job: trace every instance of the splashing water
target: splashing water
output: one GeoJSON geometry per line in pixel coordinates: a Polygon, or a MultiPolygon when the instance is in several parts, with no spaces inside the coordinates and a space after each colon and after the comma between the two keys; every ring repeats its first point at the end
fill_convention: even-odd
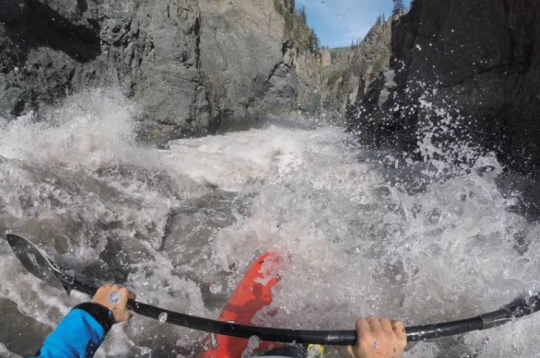
{"type": "MultiPolygon", "coordinates": [[[[282,279],[274,294],[275,316],[257,315],[253,323],[291,328],[318,329],[353,329],[355,318],[375,314],[398,318],[412,325],[463,318],[496,309],[537,285],[539,226],[508,210],[516,199],[503,197],[496,183],[503,170],[493,156],[480,157],[473,169],[443,178],[428,174],[434,169],[452,173],[453,167],[443,161],[418,163],[391,153],[374,152],[353,146],[354,139],[337,128],[326,127],[313,130],[295,130],[273,126],[229,135],[174,141],[166,151],[136,145],[132,119],[137,107],[112,91],[98,91],[70,98],[62,108],[51,111],[49,122],[33,122],[31,116],[3,124],[0,133],[0,228],[20,233],[42,246],[53,259],[82,279],[118,282],[137,292],[138,300],[176,311],[215,318],[251,261],[270,249],[289,259],[280,267],[282,279]]],[[[0,241],[0,309],[11,316],[10,325],[0,327],[0,354],[33,354],[45,336],[74,305],[89,298],[75,292],[70,297],[33,277],[20,266],[6,242],[0,241]],[[23,332],[25,344],[22,348],[13,332],[23,332]]],[[[540,317],[532,316],[499,328],[432,342],[419,342],[405,354],[410,357],[538,357],[540,317]]],[[[196,357],[203,334],[136,316],[131,322],[114,327],[96,357],[196,357]]],[[[342,349],[330,349],[328,356],[343,356],[342,349]]]]}
{"type": "Polygon", "coordinates": [[[159,322],[162,323],[162,324],[167,322],[168,317],[167,313],[163,312],[161,313],[160,314],[158,318],[159,322]]]}
{"type": "Polygon", "coordinates": [[[114,291],[109,294],[108,299],[109,304],[113,306],[118,304],[120,301],[120,295],[119,291],[114,291]]]}

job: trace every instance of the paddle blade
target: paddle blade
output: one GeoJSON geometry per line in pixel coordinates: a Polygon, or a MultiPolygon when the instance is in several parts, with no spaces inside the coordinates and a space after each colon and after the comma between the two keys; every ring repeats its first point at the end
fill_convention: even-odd
{"type": "Polygon", "coordinates": [[[13,234],[7,234],[7,240],[17,258],[26,269],[33,275],[47,283],[47,284],[60,289],[65,289],[55,274],[59,270],[54,263],[39,249],[30,241],[20,236],[13,234]]]}

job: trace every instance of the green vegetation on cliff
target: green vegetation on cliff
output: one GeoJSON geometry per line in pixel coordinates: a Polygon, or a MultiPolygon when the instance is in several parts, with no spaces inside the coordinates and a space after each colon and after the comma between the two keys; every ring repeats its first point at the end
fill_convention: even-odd
{"type": "Polygon", "coordinates": [[[395,18],[387,19],[382,15],[377,18],[376,23],[362,40],[352,41],[351,46],[328,49],[322,49],[321,54],[322,59],[320,71],[321,81],[325,87],[323,100],[323,104],[326,109],[344,113],[348,105],[356,102],[358,98],[362,98],[371,84],[376,80],[381,72],[389,65],[391,54],[390,50],[392,22],[395,18]]]}
{"type": "Polygon", "coordinates": [[[305,7],[298,10],[296,9],[294,0],[274,0],[274,5],[276,10],[283,18],[285,22],[287,35],[300,47],[315,53],[319,51],[320,47],[320,41],[314,29],[311,29],[307,24],[307,17],[305,7]]]}

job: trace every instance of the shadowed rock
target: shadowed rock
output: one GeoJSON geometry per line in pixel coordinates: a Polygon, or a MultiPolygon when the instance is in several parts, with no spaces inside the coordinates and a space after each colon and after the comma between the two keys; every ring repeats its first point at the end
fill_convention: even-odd
{"type": "Polygon", "coordinates": [[[320,95],[316,89],[320,81],[316,54],[305,45],[312,31],[284,6],[281,0],[254,3],[246,0],[224,1],[190,0],[137,1],[95,0],[64,1],[22,0],[17,2],[0,0],[0,116],[9,119],[33,111],[42,116],[44,109],[61,101],[66,95],[95,87],[117,87],[141,106],[139,139],[161,143],[168,140],[189,136],[198,136],[217,131],[222,125],[237,119],[252,119],[267,114],[288,114],[296,110],[316,111],[320,104],[320,95]]]}
{"type": "Polygon", "coordinates": [[[30,356],[34,356],[41,346],[45,338],[52,332],[52,328],[24,315],[19,312],[15,303],[6,299],[0,297],[0,312],[2,312],[2,324],[0,327],[0,342],[4,343],[9,350],[25,357],[30,356]]]}
{"type": "MultiPolygon", "coordinates": [[[[538,170],[540,161],[539,141],[540,131],[539,120],[540,100],[537,95],[540,82],[540,49],[536,45],[540,30],[540,6],[537,1],[499,0],[493,1],[415,0],[409,13],[393,23],[392,48],[396,87],[384,97],[383,77],[374,85],[369,93],[348,115],[350,129],[363,131],[363,138],[377,145],[409,150],[415,150],[426,128],[434,128],[438,135],[433,142],[449,149],[454,143],[469,143],[497,153],[499,158],[511,169],[526,173],[538,170]]],[[[455,155],[457,161],[468,160],[455,155]]]]}

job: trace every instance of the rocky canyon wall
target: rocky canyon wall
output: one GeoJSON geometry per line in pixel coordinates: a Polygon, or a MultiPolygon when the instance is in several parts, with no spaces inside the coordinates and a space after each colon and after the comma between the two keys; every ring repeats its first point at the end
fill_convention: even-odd
{"type": "Polygon", "coordinates": [[[141,106],[141,136],[149,141],[205,134],[216,130],[228,121],[269,113],[290,113],[296,109],[317,111],[320,101],[317,89],[319,80],[317,55],[305,46],[308,28],[286,13],[287,1],[245,0],[224,1],[216,0],[76,0],[0,0],[0,115],[5,118],[12,118],[32,111],[41,115],[67,95],[94,87],[116,86],[141,106]]]}
{"type": "MultiPolygon", "coordinates": [[[[393,24],[392,37],[392,69],[381,76],[372,86],[370,92],[348,113],[349,129],[362,132],[361,137],[372,144],[415,151],[427,130],[432,135],[433,144],[443,150],[457,142],[497,153],[499,159],[511,169],[527,173],[536,172],[540,166],[540,96],[540,2],[532,0],[482,0],[474,1],[452,0],[414,0],[411,11],[393,24]]],[[[457,155],[456,161],[467,161],[457,155]]]]}

